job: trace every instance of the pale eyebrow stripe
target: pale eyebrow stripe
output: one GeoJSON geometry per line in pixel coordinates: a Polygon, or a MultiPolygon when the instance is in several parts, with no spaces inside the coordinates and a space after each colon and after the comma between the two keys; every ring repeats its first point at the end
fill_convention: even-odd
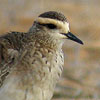
{"type": "Polygon", "coordinates": [[[56,25],[58,26],[56,27],[58,27],[65,31],[66,32],[70,31],[69,28],[69,23],[60,21],[58,20],[47,18],[38,17],[36,21],[40,23],[41,24],[51,24],[49,23],[56,25]]]}

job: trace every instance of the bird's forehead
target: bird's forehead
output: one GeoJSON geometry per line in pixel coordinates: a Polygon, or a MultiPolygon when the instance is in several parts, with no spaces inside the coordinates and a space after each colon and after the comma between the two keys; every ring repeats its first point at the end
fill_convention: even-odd
{"type": "Polygon", "coordinates": [[[36,21],[37,22],[41,24],[54,24],[55,25],[64,32],[65,32],[65,33],[69,31],[69,24],[70,23],[61,21],[54,19],[46,18],[38,17],[36,21]]]}

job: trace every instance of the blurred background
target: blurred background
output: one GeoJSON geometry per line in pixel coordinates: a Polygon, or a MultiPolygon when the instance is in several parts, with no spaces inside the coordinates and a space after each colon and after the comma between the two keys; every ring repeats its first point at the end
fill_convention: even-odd
{"type": "Polygon", "coordinates": [[[53,100],[65,100],[74,99],[74,100],[78,99],[78,100],[82,99],[86,100],[87,99],[99,99],[100,97],[100,1],[98,0],[0,0],[0,34],[4,34],[5,32],[12,31],[20,31],[27,32],[29,28],[33,23],[34,19],[41,13],[52,10],[59,11],[63,13],[67,18],[70,23],[70,28],[72,33],[73,33],[77,36],[82,40],[84,41],[84,45],[81,45],[68,40],[64,44],[63,48],[65,59],[64,69],[63,74],[55,90],[55,92],[53,100]]]}

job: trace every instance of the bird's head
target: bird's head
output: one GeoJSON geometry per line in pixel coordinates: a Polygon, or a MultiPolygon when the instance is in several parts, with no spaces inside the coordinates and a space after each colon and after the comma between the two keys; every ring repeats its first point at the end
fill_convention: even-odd
{"type": "Polygon", "coordinates": [[[39,25],[42,29],[43,30],[44,30],[46,34],[48,34],[52,36],[56,39],[56,38],[60,40],[61,38],[61,40],[64,39],[69,39],[81,44],[83,44],[83,42],[70,32],[69,25],[69,24],[65,16],[61,13],[53,11],[48,11],[50,12],[47,12],[40,14],[36,20],[35,19],[35,23],[39,25]]]}

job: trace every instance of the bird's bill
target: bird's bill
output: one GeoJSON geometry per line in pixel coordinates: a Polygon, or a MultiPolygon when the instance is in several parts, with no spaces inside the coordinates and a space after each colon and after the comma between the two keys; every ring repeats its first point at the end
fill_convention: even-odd
{"type": "Polygon", "coordinates": [[[66,33],[68,34],[63,34],[68,37],[66,38],[69,39],[78,43],[82,44],[83,46],[83,42],[78,38],[70,32],[66,33]]]}

